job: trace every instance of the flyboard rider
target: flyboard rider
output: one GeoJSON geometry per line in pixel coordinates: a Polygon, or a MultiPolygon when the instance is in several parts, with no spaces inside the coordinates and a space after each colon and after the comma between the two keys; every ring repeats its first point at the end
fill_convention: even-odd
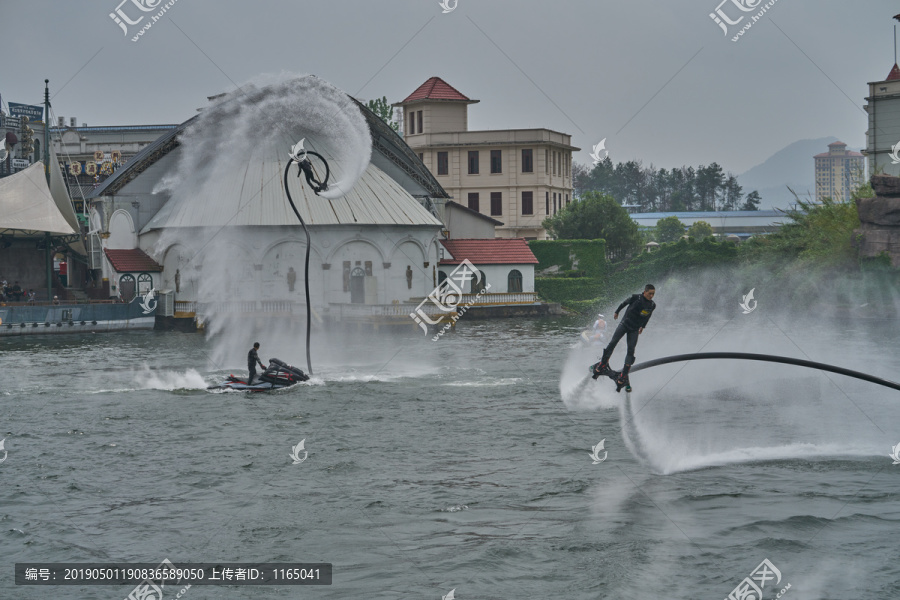
{"type": "Polygon", "coordinates": [[[628,373],[635,360],[634,352],[639,336],[646,326],[656,306],[652,299],[655,294],[655,287],[651,284],[647,284],[642,294],[634,294],[620,304],[614,314],[614,320],[618,319],[619,313],[624,307],[628,307],[622,321],[616,329],[609,344],[605,348],[599,363],[595,367],[593,375],[594,380],[609,371],[609,360],[616,346],[622,337],[626,337],[627,351],[623,368],[616,382],[619,385],[628,385],[628,373]]]}

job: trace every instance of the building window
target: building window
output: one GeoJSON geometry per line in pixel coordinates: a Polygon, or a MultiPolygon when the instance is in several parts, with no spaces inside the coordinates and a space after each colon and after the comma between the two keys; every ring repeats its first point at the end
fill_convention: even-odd
{"type": "Polygon", "coordinates": [[[557,194],[555,193],[553,193],[553,214],[555,215],[557,211],[557,194]]]}
{"type": "Polygon", "coordinates": [[[365,261],[364,266],[365,264],[365,275],[370,277],[373,275],[372,266],[372,261],[365,261]]]}
{"type": "Polygon", "coordinates": [[[508,293],[520,293],[523,291],[522,280],[522,273],[518,270],[514,269],[509,272],[508,277],[508,293]]]}
{"type": "Polygon", "coordinates": [[[549,158],[549,150],[545,148],[545,173],[549,175],[549,169],[550,165],[549,158]]]}
{"type": "Polygon", "coordinates": [[[349,261],[343,261],[343,291],[346,292],[350,291],[350,284],[351,262],[349,261]]]}
{"type": "Polygon", "coordinates": [[[473,210],[480,212],[479,207],[479,193],[468,193],[468,207],[473,210]]]}
{"type": "Polygon", "coordinates": [[[471,284],[470,293],[476,294],[482,292],[486,287],[486,276],[484,272],[476,270],[470,280],[471,284]]]}
{"type": "Polygon", "coordinates": [[[549,216],[550,214],[550,203],[549,192],[545,192],[545,214],[549,216]]]}
{"type": "Polygon", "coordinates": [[[437,161],[438,175],[448,175],[448,152],[437,152],[437,161]]]}
{"type": "Polygon", "coordinates": [[[423,133],[423,111],[419,110],[421,111],[417,111],[417,129],[419,133],[423,133]]]}
{"type": "Polygon", "coordinates": [[[502,216],[502,192],[491,192],[491,216],[502,216]]]}
{"type": "Polygon", "coordinates": [[[137,290],[139,295],[144,296],[152,289],[152,276],[148,273],[140,273],[137,279],[137,290]]]}
{"type": "Polygon", "coordinates": [[[493,174],[502,173],[501,158],[501,150],[491,150],[490,157],[490,163],[491,173],[493,174]]]}
{"type": "Polygon", "coordinates": [[[479,151],[468,151],[468,174],[479,174],[479,151]]]}
{"type": "Polygon", "coordinates": [[[424,162],[424,155],[423,153],[419,153],[418,156],[421,162],[424,162]]]}
{"type": "Polygon", "coordinates": [[[522,191],[522,215],[534,215],[533,206],[533,191],[522,191]]]}
{"type": "Polygon", "coordinates": [[[130,302],[135,298],[136,288],[136,280],[132,274],[125,274],[120,277],[119,282],[119,291],[118,293],[124,302],[130,302]]]}
{"type": "MultiPolygon", "coordinates": [[[[416,133],[415,128],[415,112],[410,112],[409,115],[409,134],[412,135],[416,133]]],[[[349,273],[348,276],[349,278],[349,273]]]]}
{"type": "Polygon", "coordinates": [[[565,205],[568,206],[570,201],[569,198],[569,194],[566,194],[566,196],[565,205]]]}
{"type": "Polygon", "coordinates": [[[522,149],[522,173],[533,173],[533,153],[532,149],[522,149]]]}

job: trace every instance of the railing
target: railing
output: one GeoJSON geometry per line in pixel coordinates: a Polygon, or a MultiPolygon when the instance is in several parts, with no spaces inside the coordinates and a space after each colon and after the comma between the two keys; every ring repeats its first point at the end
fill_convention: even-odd
{"type": "MultiPolygon", "coordinates": [[[[524,304],[535,304],[540,301],[536,292],[528,292],[494,293],[487,292],[482,294],[472,293],[463,294],[456,304],[459,307],[467,305],[476,306],[490,306],[524,304]]],[[[410,301],[418,304],[427,298],[415,298],[410,301]]],[[[426,304],[434,304],[431,302],[426,300],[426,304]]]]}
{"type": "Polygon", "coordinates": [[[493,305],[526,304],[534,304],[539,302],[537,292],[489,293],[480,294],[463,294],[462,298],[458,304],[461,306],[471,304],[472,306],[493,305]]]}
{"type": "Polygon", "coordinates": [[[375,316],[386,317],[409,317],[410,313],[415,313],[417,309],[421,310],[430,316],[435,316],[449,314],[430,303],[425,303],[421,307],[411,304],[374,305],[358,304],[330,304],[329,309],[329,315],[339,319],[375,316]]]}
{"type": "Polygon", "coordinates": [[[174,311],[181,313],[201,313],[205,314],[238,313],[271,312],[292,313],[299,311],[305,311],[305,303],[298,303],[288,300],[234,301],[204,302],[175,300],[174,305],[174,311]]]}

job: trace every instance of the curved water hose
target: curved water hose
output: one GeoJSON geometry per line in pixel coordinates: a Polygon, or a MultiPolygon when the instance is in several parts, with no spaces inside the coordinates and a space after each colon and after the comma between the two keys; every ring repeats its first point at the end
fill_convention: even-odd
{"type": "Polygon", "coordinates": [[[284,171],[284,186],[290,205],[302,226],[306,236],[305,277],[305,291],[307,310],[306,351],[309,376],[313,375],[310,350],[311,344],[311,307],[309,283],[309,268],[311,247],[310,236],[305,223],[294,203],[289,190],[288,177],[290,166],[296,162],[300,168],[299,177],[301,172],[305,174],[307,182],[317,195],[321,191],[327,189],[327,183],[330,173],[327,163],[323,157],[315,152],[307,151],[307,154],[312,154],[319,157],[325,165],[326,173],[324,181],[320,182],[316,180],[313,174],[311,162],[307,159],[302,161],[289,160],[284,171]]]}
{"type": "Polygon", "coordinates": [[[731,352],[707,352],[701,353],[674,355],[651,360],[634,365],[630,370],[631,373],[652,367],[677,362],[707,359],[728,359],[751,360],[787,364],[831,372],[863,380],[900,391],[900,384],[864,373],[818,362],[787,357],[751,353],[731,352]]]}

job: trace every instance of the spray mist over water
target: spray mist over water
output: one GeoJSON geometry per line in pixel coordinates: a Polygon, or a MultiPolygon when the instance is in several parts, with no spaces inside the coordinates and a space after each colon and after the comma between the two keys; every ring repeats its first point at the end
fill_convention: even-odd
{"type": "MultiPolygon", "coordinates": [[[[581,410],[618,407],[623,437],[633,456],[656,472],[664,474],[741,462],[836,457],[870,457],[883,455],[892,443],[876,424],[900,418],[900,405],[895,391],[838,375],[791,366],[740,360],[706,360],[664,365],[632,374],[633,394],[616,394],[611,381],[585,379],[589,365],[597,361],[602,349],[573,349],[564,366],[559,388],[567,408],[581,410]]],[[[784,281],[775,289],[757,286],[758,308],[745,315],[738,304],[751,287],[738,288],[716,270],[699,271],[657,284],[657,309],[637,345],[637,363],[659,357],[696,352],[733,351],[797,357],[853,369],[888,378],[900,370],[900,358],[881,349],[892,342],[884,330],[891,322],[847,318],[836,302],[865,304],[863,294],[879,292],[882,308],[890,313],[896,299],[893,289],[862,286],[859,297],[825,293],[810,297],[801,311],[784,300],[784,281]],[[729,293],[725,283],[735,288],[729,293]]],[[[626,350],[622,339],[611,359],[611,367],[619,369],[626,350]]],[[[847,289],[846,282],[834,279],[835,289],[847,289]]],[[[597,308],[609,314],[615,306],[597,308]]]]}
{"type": "MultiPolygon", "coordinates": [[[[305,369],[305,296],[303,290],[306,239],[283,190],[282,174],[289,161],[289,149],[304,138],[304,148],[325,156],[331,171],[328,189],[317,196],[297,176],[298,168],[293,164],[289,176],[293,199],[309,224],[316,225],[315,216],[334,213],[332,203],[352,189],[370,163],[372,143],[367,121],[354,101],[341,90],[314,76],[280,75],[262,77],[223,97],[202,112],[181,136],[178,162],[173,171],[153,191],[171,196],[152,223],[163,229],[154,251],[159,257],[174,249],[178,256],[182,293],[204,305],[205,327],[213,346],[209,356],[213,367],[219,370],[244,370],[247,352],[254,341],[261,341],[265,360],[274,356],[305,369]],[[277,316],[264,317],[257,312],[260,301],[284,302],[285,309],[277,316]]],[[[324,274],[318,268],[309,274],[314,307],[324,284],[324,274]]],[[[327,250],[318,246],[312,230],[311,264],[321,263],[327,250]]],[[[314,157],[310,157],[319,179],[324,179],[324,166],[314,157]]]]}

